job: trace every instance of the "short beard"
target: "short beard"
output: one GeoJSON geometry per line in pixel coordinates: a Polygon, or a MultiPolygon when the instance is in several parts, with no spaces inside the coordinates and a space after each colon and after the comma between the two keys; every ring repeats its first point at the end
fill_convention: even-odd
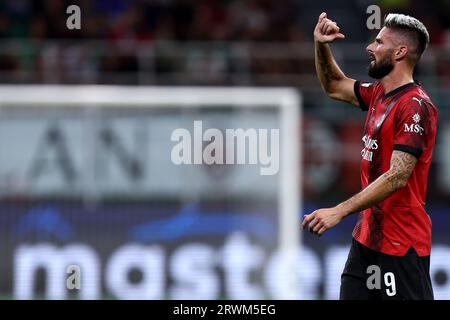
{"type": "Polygon", "coordinates": [[[381,79],[387,75],[393,70],[394,66],[389,59],[389,55],[387,54],[383,59],[378,62],[370,63],[368,67],[368,75],[373,78],[376,79],[381,79]]]}

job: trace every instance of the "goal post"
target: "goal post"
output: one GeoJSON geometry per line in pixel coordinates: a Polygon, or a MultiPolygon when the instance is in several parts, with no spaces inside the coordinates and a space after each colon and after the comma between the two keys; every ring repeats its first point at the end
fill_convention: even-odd
{"type": "MultiPolygon", "coordinates": [[[[0,165],[5,169],[0,171],[0,194],[3,199],[9,199],[19,192],[39,201],[43,201],[48,198],[54,199],[68,194],[85,200],[94,201],[99,197],[127,193],[128,189],[120,184],[120,178],[112,178],[103,184],[94,178],[100,160],[93,161],[99,145],[91,141],[90,133],[100,128],[104,117],[119,111],[124,113],[127,118],[133,115],[133,121],[138,121],[141,116],[140,110],[147,110],[156,114],[187,112],[202,110],[193,115],[192,119],[201,119],[204,110],[222,110],[227,107],[236,110],[247,110],[253,114],[276,111],[278,120],[270,125],[280,130],[280,170],[276,175],[278,216],[277,245],[283,261],[280,267],[283,275],[280,294],[272,298],[287,299],[299,299],[299,263],[298,254],[301,248],[301,227],[300,214],[302,207],[301,134],[302,112],[302,95],[298,90],[290,88],[222,87],[167,87],[83,85],[79,86],[55,85],[2,85],[0,89],[0,128],[0,165]],[[24,117],[31,121],[47,114],[51,115],[45,121],[57,123],[62,128],[67,124],[67,132],[80,132],[79,137],[71,141],[82,154],[75,154],[84,164],[80,167],[83,172],[79,182],[74,182],[72,187],[60,187],[54,178],[31,183],[25,169],[21,171],[21,165],[30,171],[29,161],[22,163],[12,157],[26,157],[25,152],[17,151],[8,152],[13,143],[19,149],[27,144],[26,137],[14,137],[15,132],[26,129],[32,136],[34,131],[23,122],[24,117]],[[68,115],[73,109],[83,124],[79,126],[68,115]],[[11,178],[22,187],[11,187],[11,178]]],[[[164,190],[145,181],[137,183],[129,193],[133,196],[140,194],[144,199],[158,196],[173,189],[172,195],[178,193],[179,182],[163,180],[164,190]]],[[[168,115],[154,122],[156,127],[166,124],[177,126],[168,115]]],[[[243,191],[236,185],[240,181],[245,181],[245,175],[235,181],[229,194],[238,194],[243,191]]],[[[128,136],[127,129],[129,124],[125,121],[117,125],[124,133],[126,142],[128,136]]],[[[264,194],[257,194],[260,186],[256,185],[253,190],[247,191],[256,198],[265,198],[264,194]]],[[[239,123],[231,119],[239,128],[244,123],[259,124],[250,114],[247,122],[239,123]]],[[[204,183],[195,178],[191,181],[184,182],[193,186],[204,183]]],[[[273,120],[273,116],[259,116],[265,123],[273,120]]],[[[112,143],[103,148],[110,148],[110,152],[119,152],[112,143]]],[[[106,144],[113,138],[104,134],[105,139],[102,143],[106,144]]],[[[163,152],[158,156],[167,160],[170,156],[163,152]]],[[[167,170],[155,168],[156,176],[167,170]]],[[[226,108],[220,115],[225,115],[230,111],[226,108]]],[[[40,122],[32,125],[39,129],[40,122]]],[[[126,162],[125,156],[117,160],[126,162]]],[[[119,171],[114,167],[111,172],[119,171]]],[[[38,157],[35,153],[29,157],[38,157]]],[[[130,174],[134,168],[130,165],[130,174]]],[[[159,140],[159,145],[166,143],[159,140]]],[[[215,182],[208,182],[212,187],[215,182]]]]}

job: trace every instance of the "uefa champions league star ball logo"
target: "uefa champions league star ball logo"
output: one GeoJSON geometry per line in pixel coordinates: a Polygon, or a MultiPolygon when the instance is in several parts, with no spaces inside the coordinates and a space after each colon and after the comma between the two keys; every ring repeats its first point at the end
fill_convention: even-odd
{"type": "Polygon", "coordinates": [[[421,118],[419,114],[417,113],[413,115],[412,118],[412,119],[416,124],[420,122],[421,118]]]}

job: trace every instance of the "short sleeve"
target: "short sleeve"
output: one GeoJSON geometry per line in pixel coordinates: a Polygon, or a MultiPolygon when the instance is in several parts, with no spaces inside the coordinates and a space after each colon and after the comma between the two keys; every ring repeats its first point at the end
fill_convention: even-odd
{"type": "Polygon", "coordinates": [[[419,97],[414,97],[407,102],[402,104],[397,108],[395,117],[394,140],[394,149],[412,154],[418,159],[426,148],[427,136],[432,130],[433,122],[433,117],[431,113],[431,108],[428,107],[428,102],[419,97]]]}
{"type": "Polygon", "coordinates": [[[360,107],[363,111],[367,111],[369,108],[372,97],[375,91],[375,87],[376,87],[375,83],[361,83],[360,81],[356,81],[354,84],[354,92],[358,100],[360,107]]]}

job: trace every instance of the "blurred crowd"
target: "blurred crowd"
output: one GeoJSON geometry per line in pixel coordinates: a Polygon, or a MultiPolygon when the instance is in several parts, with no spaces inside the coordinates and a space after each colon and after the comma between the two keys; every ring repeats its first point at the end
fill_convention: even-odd
{"type": "MultiPolygon", "coordinates": [[[[237,53],[227,48],[207,54],[189,51],[180,53],[190,61],[181,62],[175,59],[168,61],[177,49],[149,54],[158,55],[151,63],[144,66],[140,60],[138,48],[142,45],[166,41],[174,43],[210,42],[221,43],[229,41],[243,43],[277,43],[292,44],[311,43],[312,31],[318,14],[323,10],[330,10],[338,17],[346,16],[340,22],[351,35],[354,42],[367,42],[370,37],[365,24],[367,6],[376,1],[358,0],[347,1],[261,0],[71,0],[45,0],[41,1],[23,0],[2,0],[0,4],[0,49],[0,82],[79,82],[152,83],[151,77],[139,78],[142,69],[148,73],[182,74],[194,68],[198,73],[209,72],[221,73],[216,82],[225,84],[231,80],[225,76],[234,68],[239,68],[239,62],[229,60],[237,53]],[[66,8],[74,3],[81,8],[81,30],[69,30],[66,26],[67,15],[66,8]],[[106,40],[106,46],[88,46],[86,40],[106,40]],[[77,75],[70,75],[70,67],[75,68],[77,75]],[[59,39],[71,39],[71,43],[67,45],[59,39]],[[196,59],[204,59],[203,63],[191,62],[196,59]],[[120,76],[111,77],[112,73],[120,76]]],[[[381,6],[383,11],[400,11],[412,14],[423,20],[428,27],[432,36],[432,45],[441,46],[450,50],[450,0],[415,1],[411,0],[378,0],[377,4],[381,6]]],[[[312,61],[293,61],[283,48],[284,61],[277,60],[275,53],[266,61],[254,59],[246,63],[246,73],[268,72],[275,83],[284,84],[280,74],[286,74],[285,82],[289,84],[293,74],[310,74],[311,68],[303,67],[312,61]]],[[[435,68],[448,78],[450,71],[447,62],[435,68]]],[[[259,56],[267,50],[257,49],[259,56]]],[[[165,82],[170,83],[174,78],[167,77],[165,82]]],[[[191,77],[184,81],[193,81],[191,77]]]]}
{"type": "Polygon", "coordinates": [[[37,1],[19,0],[4,0],[1,5],[0,24],[0,36],[11,38],[88,38],[117,40],[122,38],[142,40],[193,40],[294,41],[303,39],[302,30],[297,20],[296,13],[300,6],[300,1],[284,0],[273,1],[267,0],[247,0],[243,1],[229,0],[137,0],[133,1],[119,0],[96,0],[74,1],[52,0],[37,1]],[[82,29],[75,33],[66,28],[66,8],[71,4],[78,4],[82,11],[82,29]]]}
{"type": "Polygon", "coordinates": [[[41,1],[21,0],[3,0],[0,5],[0,36],[10,38],[35,38],[44,39],[67,38],[87,38],[116,40],[122,38],[142,40],[174,40],[179,41],[194,40],[220,41],[224,40],[239,41],[302,41],[308,38],[304,31],[305,25],[302,20],[304,11],[313,13],[314,8],[340,7],[349,14],[376,2],[385,10],[393,11],[398,10],[415,15],[423,20],[432,31],[434,44],[449,41],[447,32],[450,27],[450,2],[446,0],[416,1],[406,0],[384,0],[374,1],[356,0],[330,5],[331,1],[317,1],[313,2],[298,0],[121,0],[45,0],[41,1]],[[83,27],[79,32],[74,33],[66,28],[66,8],[72,4],[76,4],[82,9],[83,27]]]}

